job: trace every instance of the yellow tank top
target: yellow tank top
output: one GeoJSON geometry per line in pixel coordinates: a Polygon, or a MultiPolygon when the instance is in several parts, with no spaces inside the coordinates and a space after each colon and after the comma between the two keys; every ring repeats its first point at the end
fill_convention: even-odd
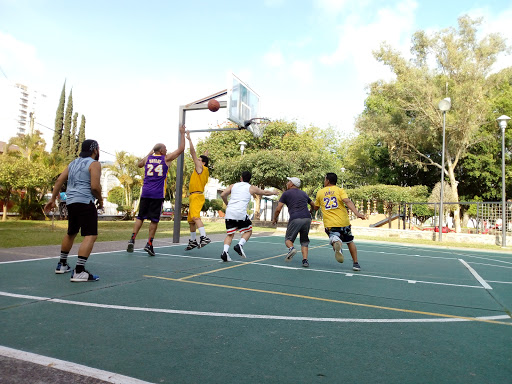
{"type": "Polygon", "coordinates": [[[195,169],[194,170],[191,176],[189,184],[189,193],[196,192],[203,192],[204,188],[208,181],[209,177],[209,171],[207,167],[203,166],[203,171],[199,175],[195,169]]]}

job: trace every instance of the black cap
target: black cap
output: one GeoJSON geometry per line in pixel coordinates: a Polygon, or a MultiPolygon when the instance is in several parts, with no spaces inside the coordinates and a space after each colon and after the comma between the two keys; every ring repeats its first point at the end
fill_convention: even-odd
{"type": "Polygon", "coordinates": [[[81,148],[81,151],[79,155],[79,156],[83,158],[90,157],[92,154],[94,149],[98,149],[99,147],[97,141],[90,139],[83,141],[81,148]]]}

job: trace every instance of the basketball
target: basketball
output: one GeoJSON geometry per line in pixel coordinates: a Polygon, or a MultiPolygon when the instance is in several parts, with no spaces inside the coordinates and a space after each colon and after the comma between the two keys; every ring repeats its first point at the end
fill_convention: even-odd
{"type": "Polygon", "coordinates": [[[218,111],[220,107],[220,103],[215,99],[212,99],[208,101],[208,109],[213,112],[214,112],[218,111]]]}

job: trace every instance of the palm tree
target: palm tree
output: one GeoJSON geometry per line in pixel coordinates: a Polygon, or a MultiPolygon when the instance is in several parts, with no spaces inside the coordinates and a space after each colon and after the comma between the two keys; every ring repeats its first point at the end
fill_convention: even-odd
{"type": "Polygon", "coordinates": [[[108,166],[113,175],[117,177],[124,189],[124,195],[125,205],[129,206],[133,206],[133,188],[142,183],[143,169],[138,167],[137,164],[138,160],[136,156],[129,154],[123,150],[115,153],[115,161],[113,165],[108,166]]]}

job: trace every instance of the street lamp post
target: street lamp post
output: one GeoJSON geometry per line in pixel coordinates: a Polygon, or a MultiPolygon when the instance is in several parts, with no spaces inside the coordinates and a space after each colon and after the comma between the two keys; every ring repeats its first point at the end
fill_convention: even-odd
{"type": "Polygon", "coordinates": [[[346,168],[342,167],[341,169],[342,175],[342,190],[344,187],[344,175],[346,168]]]}
{"type": "Polygon", "coordinates": [[[444,187],[444,175],[445,153],[445,136],[446,116],[446,112],[450,110],[451,106],[451,99],[448,97],[440,101],[438,105],[439,109],[443,112],[443,120],[442,143],[442,150],[441,173],[441,182],[440,201],[439,224],[439,241],[442,242],[443,219],[444,213],[443,209],[444,187]]]}
{"type": "Polygon", "coordinates": [[[506,247],[506,233],[507,225],[506,204],[505,181],[505,130],[507,126],[508,121],[511,118],[505,115],[501,115],[497,120],[502,131],[502,247],[506,247]]]}
{"type": "Polygon", "coordinates": [[[243,156],[244,151],[245,147],[248,144],[243,141],[239,142],[238,145],[240,145],[241,155],[243,156]]]}

